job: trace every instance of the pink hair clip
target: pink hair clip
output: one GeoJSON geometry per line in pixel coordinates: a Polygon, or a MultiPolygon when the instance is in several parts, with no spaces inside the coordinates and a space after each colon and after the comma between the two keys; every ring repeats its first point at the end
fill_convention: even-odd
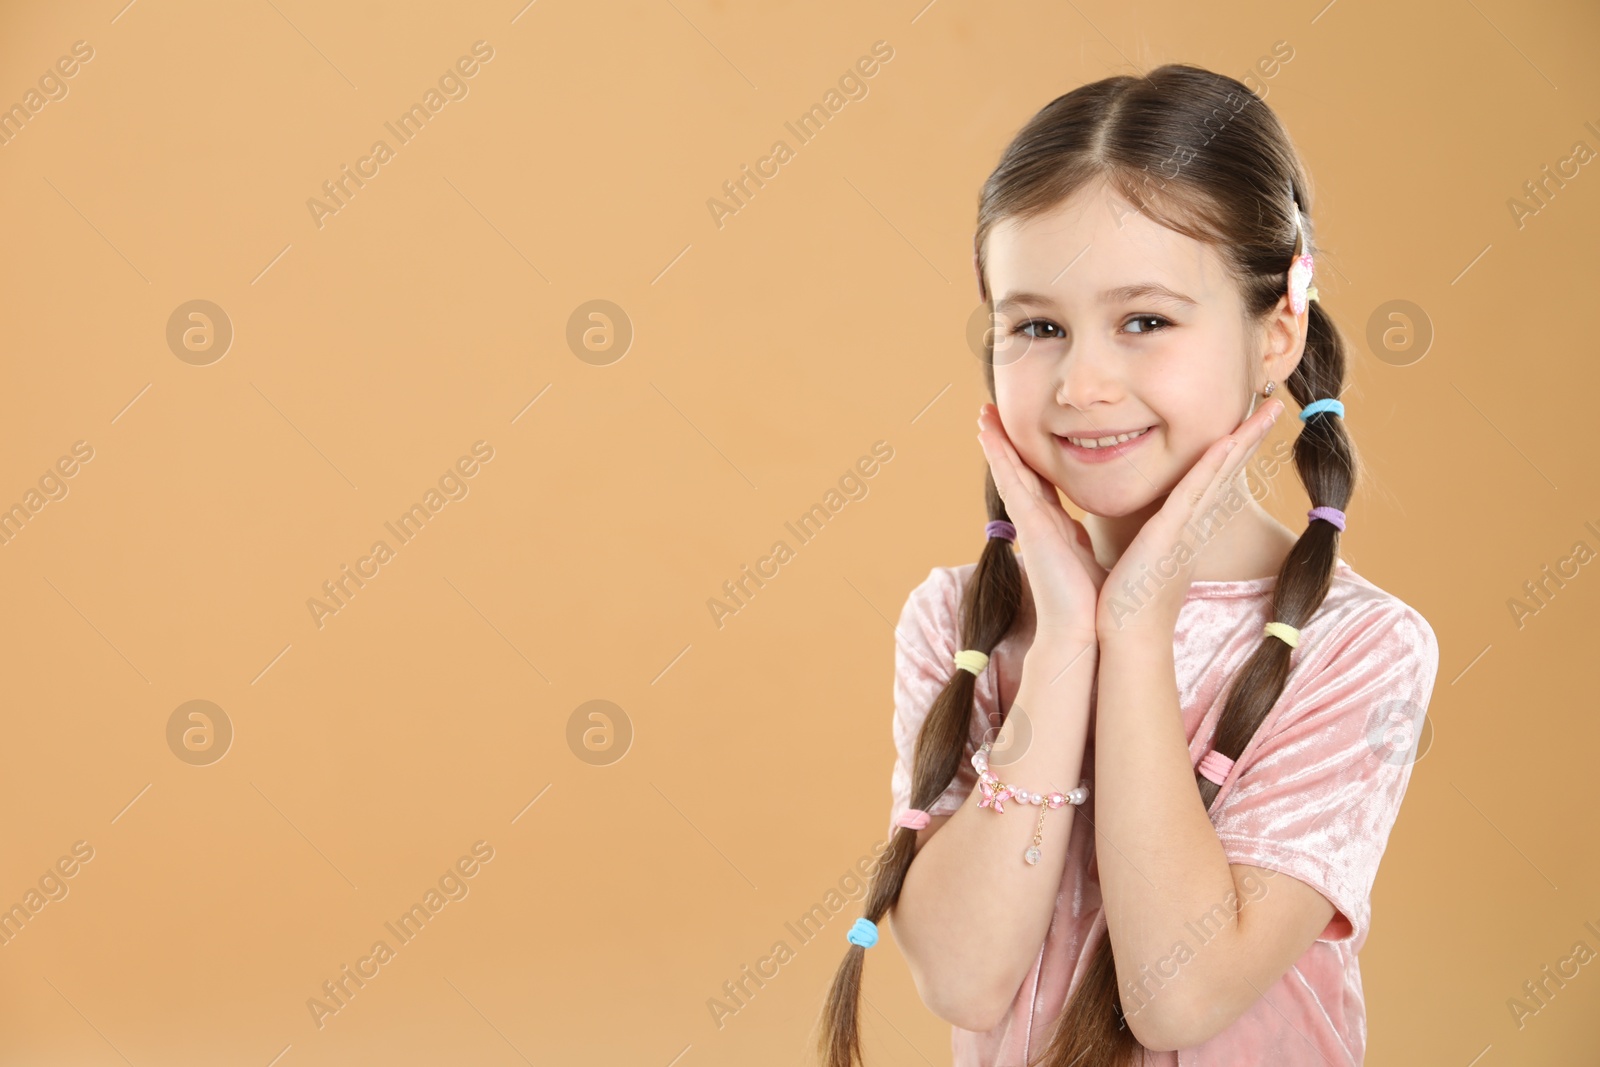
{"type": "Polygon", "coordinates": [[[1313,270],[1313,256],[1308,253],[1294,258],[1288,272],[1288,294],[1292,311],[1297,315],[1304,313],[1308,305],[1308,299],[1316,299],[1316,290],[1310,286],[1313,270]]]}

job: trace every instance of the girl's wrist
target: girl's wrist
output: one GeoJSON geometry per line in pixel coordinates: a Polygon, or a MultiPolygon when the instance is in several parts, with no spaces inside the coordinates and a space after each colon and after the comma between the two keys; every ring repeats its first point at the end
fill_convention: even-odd
{"type": "Polygon", "coordinates": [[[1109,617],[1105,611],[1097,612],[1095,628],[1097,640],[1102,643],[1146,640],[1156,634],[1163,641],[1170,641],[1175,632],[1177,619],[1176,613],[1157,603],[1147,603],[1117,617],[1109,617]]]}
{"type": "Polygon", "coordinates": [[[1049,663],[1064,667],[1076,661],[1095,658],[1098,652],[1099,641],[1095,629],[1046,627],[1041,629],[1036,629],[1030,646],[1025,654],[1025,661],[1033,663],[1049,663]]]}
{"type": "Polygon", "coordinates": [[[1113,626],[1098,630],[1098,643],[1100,647],[1110,649],[1166,648],[1170,651],[1176,628],[1175,622],[1167,623],[1160,620],[1143,619],[1138,622],[1125,622],[1120,626],[1113,626]]]}

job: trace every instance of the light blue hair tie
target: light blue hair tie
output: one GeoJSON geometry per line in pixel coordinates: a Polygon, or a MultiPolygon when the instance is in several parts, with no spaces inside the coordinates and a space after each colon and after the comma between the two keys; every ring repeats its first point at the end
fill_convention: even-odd
{"type": "Polygon", "coordinates": [[[855,920],[847,935],[847,940],[851,943],[867,949],[877,944],[878,934],[876,924],[863,916],[855,920]]]}
{"type": "Polygon", "coordinates": [[[1302,423],[1312,415],[1322,411],[1330,411],[1343,418],[1345,408],[1340,400],[1329,398],[1322,398],[1314,401],[1303,408],[1298,415],[1302,423]]]}

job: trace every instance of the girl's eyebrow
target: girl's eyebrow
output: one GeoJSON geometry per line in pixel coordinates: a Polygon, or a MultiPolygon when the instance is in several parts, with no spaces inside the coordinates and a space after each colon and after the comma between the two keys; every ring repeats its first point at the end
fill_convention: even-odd
{"type": "MultiPolygon", "coordinates": [[[[1198,306],[1197,301],[1164,285],[1152,282],[1141,282],[1102,291],[1098,299],[1100,304],[1117,304],[1141,298],[1162,298],[1190,306],[1198,306]]],[[[995,311],[1005,310],[1014,305],[1028,304],[1046,307],[1055,307],[1055,302],[1051,296],[1027,292],[1015,292],[1007,295],[995,304],[995,311]]]]}

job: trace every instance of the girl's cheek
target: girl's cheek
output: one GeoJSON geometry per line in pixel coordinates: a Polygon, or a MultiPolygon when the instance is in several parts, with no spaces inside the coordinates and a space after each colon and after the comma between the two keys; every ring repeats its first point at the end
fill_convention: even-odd
{"type": "Polygon", "coordinates": [[[1013,434],[1020,433],[1020,428],[1031,423],[1037,423],[1041,406],[1038,396],[1039,389],[1044,387],[1036,375],[1023,368],[997,368],[995,382],[996,404],[1003,423],[1013,434]]]}

